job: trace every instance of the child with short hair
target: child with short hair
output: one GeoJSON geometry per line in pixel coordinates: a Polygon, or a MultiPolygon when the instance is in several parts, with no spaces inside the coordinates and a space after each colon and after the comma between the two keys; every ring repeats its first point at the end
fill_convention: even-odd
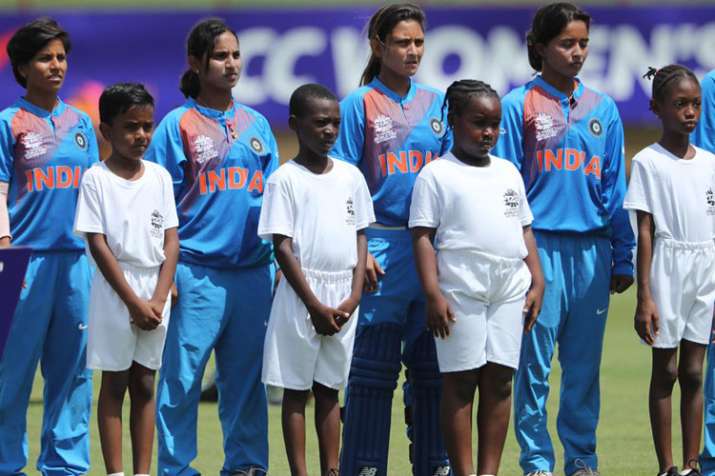
{"type": "Polygon", "coordinates": [[[95,274],[90,293],[87,368],[103,370],[97,411],[100,438],[107,474],[122,476],[122,402],[128,388],[131,401],[130,426],[135,476],[149,475],[155,420],[154,382],[155,370],[160,368],[170,309],[169,295],[178,256],[177,218],[171,176],[162,166],[142,160],[150,141],[153,129],[154,100],[141,84],[123,83],[106,88],[99,100],[101,134],[112,144],[112,154],[107,160],[91,168],[83,177],[75,220],[75,232],[84,235],[90,252],[100,272],[95,274]]]}
{"type": "Polygon", "coordinates": [[[638,334],[652,349],[652,370],[649,394],[649,405],[652,433],[661,476],[699,475],[698,462],[703,414],[702,366],[710,335],[715,297],[715,197],[712,192],[715,181],[715,158],[713,154],[689,144],[689,135],[695,129],[700,115],[701,95],[700,85],[692,72],[681,65],[670,65],[656,71],[652,69],[645,75],[653,79],[651,109],[662,122],[663,129],[660,140],[639,152],[633,159],[630,180],[623,208],[636,211],[638,226],[637,275],[638,297],[634,326],[638,334]],[[673,463],[671,439],[671,393],[676,380],[680,383],[684,469],[680,473],[673,463]]]}
{"type": "Polygon", "coordinates": [[[427,297],[427,324],[435,337],[437,357],[442,378],[441,421],[443,437],[455,476],[497,475],[509,422],[512,377],[519,363],[522,335],[532,328],[540,311],[544,290],[544,282],[534,237],[530,227],[532,219],[523,182],[517,168],[508,161],[488,154],[499,136],[501,116],[500,96],[488,85],[476,80],[454,81],[447,91],[448,123],[453,133],[454,145],[450,153],[424,167],[418,177],[413,190],[409,224],[411,229],[418,272],[427,297]],[[472,460],[472,412],[475,390],[479,388],[478,425],[478,461],[476,474],[472,460]]]}
{"type": "Polygon", "coordinates": [[[311,388],[315,397],[315,422],[318,435],[322,475],[337,475],[340,432],[338,392],[347,382],[357,322],[356,316],[365,277],[367,243],[363,230],[375,220],[370,193],[362,174],[354,165],[331,158],[328,154],[336,140],[340,124],[339,102],[332,92],[317,84],[307,84],[296,89],[290,98],[290,126],[298,137],[299,151],[296,157],[279,168],[268,180],[257,233],[265,239],[272,237],[277,260],[284,275],[277,288],[265,338],[262,379],[264,383],[284,388],[282,411],[283,435],[292,476],[308,475],[305,460],[305,406],[311,388]]]}

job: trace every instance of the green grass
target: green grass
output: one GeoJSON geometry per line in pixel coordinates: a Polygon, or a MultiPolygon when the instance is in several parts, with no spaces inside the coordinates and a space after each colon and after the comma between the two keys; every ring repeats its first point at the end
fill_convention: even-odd
{"type": "MultiPolygon", "coordinates": [[[[598,434],[600,467],[604,475],[652,476],[657,470],[651,441],[647,410],[647,392],[650,362],[650,352],[645,345],[640,344],[632,328],[632,320],[635,293],[631,291],[612,300],[606,335],[602,367],[602,411],[598,434]]],[[[194,466],[205,474],[217,474],[223,461],[221,435],[215,404],[201,404],[199,415],[199,454],[194,466]]],[[[402,391],[398,390],[394,397],[390,452],[390,475],[399,476],[408,475],[407,443],[402,422],[402,391]]],[[[289,475],[281,433],[279,407],[270,407],[270,466],[272,475],[289,475]]],[[[42,411],[41,396],[41,383],[38,378],[34,386],[28,418],[30,449],[30,468],[34,465],[37,454],[42,411]]],[[[520,475],[518,465],[518,447],[511,431],[505,449],[500,475],[520,475]]],[[[93,411],[91,432],[92,444],[92,475],[103,475],[103,466],[96,426],[96,417],[93,411]]],[[[554,371],[552,382],[552,391],[549,406],[550,428],[552,437],[557,439],[554,425],[559,391],[558,369],[554,371]]],[[[318,468],[316,439],[311,425],[308,432],[308,458],[310,474],[317,474],[318,468]]],[[[680,459],[679,430],[677,426],[677,410],[674,410],[674,437],[676,462],[680,459]]],[[[128,438],[125,442],[125,470],[131,470],[128,438]]],[[[562,470],[562,451],[556,439],[557,455],[557,472],[562,470]]],[[[677,389],[673,397],[676,404],[679,400],[677,389]]],[[[312,420],[312,407],[307,417],[312,420]]],[[[99,380],[95,378],[95,391],[99,380]]]]}

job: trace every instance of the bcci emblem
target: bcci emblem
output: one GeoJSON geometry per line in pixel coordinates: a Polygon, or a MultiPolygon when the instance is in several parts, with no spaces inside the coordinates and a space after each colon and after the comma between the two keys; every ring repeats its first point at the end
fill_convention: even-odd
{"type": "Polygon", "coordinates": [[[77,145],[80,149],[85,150],[87,147],[87,139],[83,133],[79,132],[77,132],[74,138],[77,145]]]}
{"type": "Polygon", "coordinates": [[[602,126],[600,122],[596,119],[594,117],[589,123],[589,129],[592,134],[597,137],[601,135],[602,133],[602,126]]]}
{"type": "Polygon", "coordinates": [[[263,145],[260,140],[254,137],[250,141],[250,145],[253,150],[257,153],[259,153],[259,154],[263,152],[263,145]]]}
{"type": "Polygon", "coordinates": [[[431,128],[435,134],[439,136],[442,134],[443,130],[443,126],[441,121],[435,118],[431,119],[430,124],[431,128]]]}

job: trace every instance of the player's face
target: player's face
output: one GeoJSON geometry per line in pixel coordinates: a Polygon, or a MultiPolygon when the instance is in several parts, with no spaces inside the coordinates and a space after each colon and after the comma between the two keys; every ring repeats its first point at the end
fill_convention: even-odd
{"type": "Polygon", "coordinates": [[[101,123],[102,132],[107,139],[111,142],[113,149],[113,153],[126,159],[131,160],[140,160],[144,155],[151,139],[154,123],[153,118],[155,109],[151,106],[135,106],[130,108],[125,112],[116,116],[111,125],[101,123]]]}
{"type": "Polygon", "coordinates": [[[583,66],[588,54],[589,32],[586,22],[580,21],[570,21],[558,36],[554,38],[545,46],[539,45],[538,44],[543,61],[543,66],[542,70],[548,69],[560,76],[564,77],[573,78],[577,76],[583,66]]]}
{"type": "Polygon", "coordinates": [[[654,109],[656,113],[660,118],[666,131],[684,135],[689,135],[695,128],[700,117],[701,109],[701,92],[699,84],[690,78],[684,77],[669,85],[668,84],[664,99],[655,103],[654,109]]]}
{"type": "Polygon", "coordinates": [[[301,143],[301,146],[306,148],[315,155],[323,157],[331,150],[335,143],[337,138],[340,125],[340,113],[339,104],[337,101],[325,98],[311,98],[309,101],[306,113],[303,116],[294,118],[295,123],[294,127],[301,143]]]}
{"type": "Polygon", "coordinates": [[[419,23],[413,20],[406,20],[398,23],[382,44],[375,45],[375,52],[380,59],[382,68],[399,77],[412,77],[417,71],[424,52],[424,33],[419,23]]]}
{"type": "Polygon", "coordinates": [[[199,75],[201,83],[203,87],[207,86],[211,89],[224,90],[231,90],[237,83],[239,79],[241,70],[241,64],[239,43],[236,37],[230,32],[224,32],[215,39],[214,49],[208,59],[208,64],[204,63],[199,75]]]}
{"type": "Polygon", "coordinates": [[[40,92],[46,94],[57,94],[63,84],[67,68],[67,56],[62,42],[58,38],[50,41],[39,51],[35,55],[28,63],[19,67],[19,70],[26,80],[27,84],[27,89],[40,92]]]}
{"type": "Polygon", "coordinates": [[[487,157],[490,151],[495,145],[499,135],[501,116],[501,105],[499,99],[495,97],[479,95],[471,97],[468,103],[459,115],[451,115],[450,122],[453,129],[455,147],[468,157],[481,158],[487,157]]]}

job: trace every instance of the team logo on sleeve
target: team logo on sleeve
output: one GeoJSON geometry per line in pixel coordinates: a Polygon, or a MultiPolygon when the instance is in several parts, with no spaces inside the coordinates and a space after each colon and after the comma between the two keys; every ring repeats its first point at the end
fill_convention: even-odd
{"type": "Polygon", "coordinates": [[[346,201],[346,224],[353,227],[356,223],[356,214],[354,208],[354,202],[352,197],[348,197],[346,201]]]}
{"type": "Polygon", "coordinates": [[[208,135],[199,135],[194,140],[192,146],[195,161],[202,164],[219,156],[218,152],[215,147],[214,142],[208,135]]]}
{"type": "Polygon", "coordinates": [[[442,122],[440,120],[436,118],[432,118],[430,122],[430,125],[432,130],[437,136],[441,136],[444,130],[442,122]]]}
{"type": "Polygon", "coordinates": [[[715,215],[715,195],[711,187],[706,192],[707,215],[715,215]]]}
{"type": "Polygon", "coordinates": [[[257,153],[259,154],[263,152],[264,148],[262,143],[259,139],[254,137],[250,141],[250,145],[253,150],[257,153]]]}
{"type": "Polygon", "coordinates": [[[599,120],[595,118],[589,122],[589,130],[593,135],[597,137],[601,135],[602,133],[602,126],[599,120]]]}
{"type": "Polygon", "coordinates": [[[539,141],[545,140],[556,136],[557,132],[554,120],[549,114],[543,112],[539,112],[536,116],[534,120],[534,124],[536,131],[536,140],[539,141]]]}
{"type": "Polygon", "coordinates": [[[162,238],[164,231],[164,218],[162,214],[158,210],[154,210],[151,214],[151,222],[150,233],[153,237],[158,238],[162,238]]]}
{"type": "Polygon", "coordinates": [[[86,136],[81,132],[77,132],[74,137],[75,142],[78,147],[83,150],[86,150],[88,142],[86,136]]]}
{"type": "Polygon", "coordinates": [[[389,141],[395,139],[397,135],[393,127],[393,122],[391,118],[384,115],[380,115],[374,119],[374,125],[375,133],[374,142],[378,144],[389,141]]]}
{"type": "Polygon", "coordinates": [[[521,198],[518,192],[512,189],[507,189],[504,195],[504,202],[505,208],[504,215],[507,217],[517,217],[519,212],[519,208],[521,203],[521,198]]]}

